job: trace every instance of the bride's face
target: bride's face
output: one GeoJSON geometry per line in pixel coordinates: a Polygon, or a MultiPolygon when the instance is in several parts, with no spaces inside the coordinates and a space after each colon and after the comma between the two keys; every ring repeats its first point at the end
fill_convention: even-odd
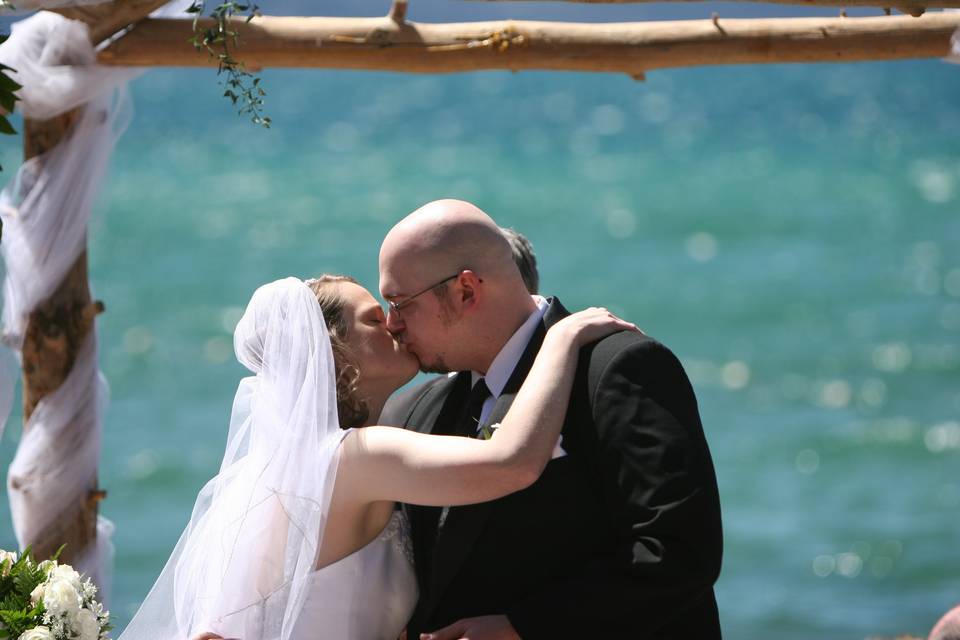
{"type": "Polygon", "coordinates": [[[361,373],[361,385],[373,383],[388,383],[398,388],[411,379],[418,372],[418,361],[406,348],[396,342],[386,328],[386,319],[383,309],[370,293],[360,285],[348,282],[343,282],[338,284],[344,301],[344,315],[348,323],[348,332],[345,337],[361,373]]]}

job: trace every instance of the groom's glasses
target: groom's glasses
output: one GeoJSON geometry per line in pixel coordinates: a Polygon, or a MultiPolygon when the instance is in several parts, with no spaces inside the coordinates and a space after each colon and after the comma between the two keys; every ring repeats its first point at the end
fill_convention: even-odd
{"type": "Polygon", "coordinates": [[[421,295],[438,287],[459,276],[460,272],[458,272],[435,283],[425,288],[418,292],[407,297],[400,302],[390,301],[386,301],[390,309],[395,313],[400,314],[401,309],[405,307],[416,298],[421,295]]]}

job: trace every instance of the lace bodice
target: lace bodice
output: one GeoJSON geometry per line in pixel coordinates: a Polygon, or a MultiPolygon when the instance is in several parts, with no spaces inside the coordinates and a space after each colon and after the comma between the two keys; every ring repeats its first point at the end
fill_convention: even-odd
{"type": "Polygon", "coordinates": [[[348,640],[396,640],[405,627],[417,601],[418,591],[413,565],[412,543],[407,519],[401,511],[396,511],[380,535],[366,546],[340,560],[313,573],[307,578],[310,582],[304,606],[291,640],[325,639],[348,640]]]}

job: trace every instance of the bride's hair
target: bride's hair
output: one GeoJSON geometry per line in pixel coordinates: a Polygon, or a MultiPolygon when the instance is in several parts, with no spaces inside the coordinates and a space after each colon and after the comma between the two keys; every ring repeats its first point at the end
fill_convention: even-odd
{"type": "Polygon", "coordinates": [[[369,407],[359,392],[360,371],[347,340],[348,323],[344,313],[346,300],[340,295],[338,284],[345,282],[359,284],[354,278],[344,275],[324,274],[317,278],[305,281],[318,299],[329,332],[334,358],[337,379],[336,386],[338,415],[342,428],[361,427],[369,417],[369,407]]]}

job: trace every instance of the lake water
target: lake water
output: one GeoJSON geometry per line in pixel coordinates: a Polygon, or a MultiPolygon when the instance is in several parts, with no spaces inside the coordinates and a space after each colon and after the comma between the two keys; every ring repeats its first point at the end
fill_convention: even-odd
{"type": "MultiPolygon", "coordinates": [[[[113,610],[120,629],[134,612],[188,520],[196,492],[219,466],[234,389],[244,370],[233,360],[231,331],[255,286],[282,276],[344,271],[375,290],[378,243],[396,219],[439,196],[465,198],[532,238],[541,264],[542,288],[572,308],[606,304],[675,350],[694,382],[721,489],[726,541],[724,567],[717,589],[725,635],[730,638],[847,638],[927,632],[940,614],[960,599],[960,252],[960,69],[937,61],[854,65],[731,67],[655,72],[642,84],[621,76],[497,72],[425,77],[377,73],[267,71],[269,132],[234,116],[209,71],[153,70],[130,85],[136,116],[119,144],[90,239],[91,282],[108,309],[99,319],[102,366],[113,396],[106,419],[101,482],[110,493],[101,510],[117,524],[113,610]]],[[[15,414],[0,448],[4,468],[12,457],[21,421],[15,414]]],[[[0,498],[0,547],[15,545],[5,497],[0,498]]],[[[20,160],[17,144],[5,143],[0,156],[8,180],[20,160]]]]}

